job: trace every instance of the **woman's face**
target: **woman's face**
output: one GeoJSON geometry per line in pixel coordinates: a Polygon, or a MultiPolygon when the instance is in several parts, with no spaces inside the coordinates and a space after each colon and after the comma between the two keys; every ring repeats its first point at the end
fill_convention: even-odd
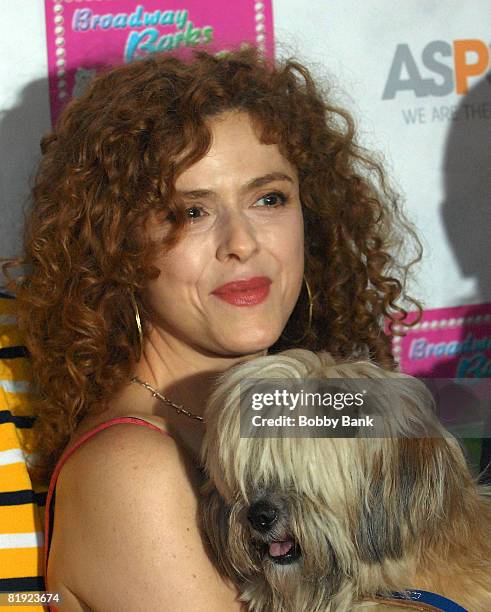
{"type": "MultiPolygon", "coordinates": [[[[180,175],[176,181],[176,191],[187,212],[188,219],[186,232],[179,243],[155,262],[162,274],[147,288],[147,299],[156,315],[160,333],[168,334],[203,352],[224,355],[243,355],[264,351],[278,339],[295,305],[301,289],[304,266],[303,218],[300,200],[297,171],[281,154],[277,146],[261,144],[253,129],[249,116],[242,112],[227,112],[210,120],[212,144],[207,155],[180,175]],[[251,288],[246,292],[213,292],[226,283],[260,276],[262,287],[251,288]]],[[[149,225],[152,239],[160,239],[168,232],[171,221],[160,222],[153,219],[149,225]]]]}

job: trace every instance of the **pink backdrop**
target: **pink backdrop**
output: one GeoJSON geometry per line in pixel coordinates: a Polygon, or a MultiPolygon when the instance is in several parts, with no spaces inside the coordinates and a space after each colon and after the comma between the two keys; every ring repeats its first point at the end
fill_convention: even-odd
{"type": "MultiPolygon", "coordinates": [[[[483,448],[483,438],[488,438],[491,433],[490,395],[491,361],[491,303],[482,304],[425,310],[421,321],[414,327],[408,330],[404,338],[394,336],[392,346],[394,355],[398,361],[401,371],[421,378],[434,379],[474,379],[472,386],[463,386],[456,381],[434,381],[445,386],[445,399],[441,401],[449,414],[455,406],[457,416],[456,424],[447,423],[448,428],[464,441],[469,459],[478,470],[480,462],[487,461],[481,453],[483,448]]],[[[414,312],[411,319],[415,319],[414,312]]]]}
{"type": "MultiPolygon", "coordinates": [[[[491,303],[425,310],[422,318],[416,327],[410,328],[404,338],[393,337],[393,352],[400,365],[401,371],[415,376],[426,377],[455,378],[471,377],[482,378],[491,377],[491,303]]],[[[411,320],[415,320],[415,313],[411,313],[411,320]]]]}
{"type": "Polygon", "coordinates": [[[146,0],[139,2],[132,0],[45,0],[51,119],[54,124],[62,107],[73,96],[79,95],[95,72],[103,66],[120,64],[136,60],[154,52],[172,52],[184,56],[190,54],[193,48],[200,47],[215,52],[238,46],[244,42],[257,45],[267,57],[274,54],[273,21],[271,0],[260,1],[244,0],[205,2],[201,0],[185,0],[181,2],[174,0],[146,0]]]}

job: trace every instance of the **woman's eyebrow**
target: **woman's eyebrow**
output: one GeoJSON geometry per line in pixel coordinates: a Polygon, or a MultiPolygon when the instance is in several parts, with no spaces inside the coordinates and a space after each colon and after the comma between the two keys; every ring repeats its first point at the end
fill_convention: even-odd
{"type": "MultiPolygon", "coordinates": [[[[240,191],[244,193],[252,190],[274,181],[287,181],[293,184],[293,179],[287,174],[280,172],[273,172],[262,176],[254,178],[241,187],[240,191]]],[[[212,190],[199,189],[197,190],[182,191],[178,190],[177,195],[191,199],[196,199],[211,196],[217,196],[216,192],[212,190]]]]}

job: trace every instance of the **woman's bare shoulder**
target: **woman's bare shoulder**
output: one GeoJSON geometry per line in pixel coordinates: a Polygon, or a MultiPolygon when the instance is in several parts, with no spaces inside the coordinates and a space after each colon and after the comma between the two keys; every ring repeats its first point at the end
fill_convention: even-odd
{"type": "Polygon", "coordinates": [[[150,428],[119,424],[99,432],[72,455],[60,474],[60,490],[57,486],[56,515],[48,575],[50,587],[59,580],[93,609],[115,610],[126,609],[195,610],[238,611],[243,608],[236,599],[237,593],[234,587],[219,576],[198,528],[198,500],[196,484],[197,472],[172,438],[150,428]]]}
{"type": "MultiPolygon", "coordinates": [[[[155,415],[149,415],[135,411],[132,412],[124,411],[125,412],[109,410],[102,413],[94,415],[88,415],[84,417],[73,434],[65,450],[69,449],[72,446],[85,434],[103,424],[113,420],[128,417],[134,417],[156,426],[165,433],[169,433],[169,428],[166,420],[162,417],[155,415]]],[[[121,427],[124,426],[126,430],[134,424],[129,423],[117,422],[103,430],[99,430],[93,437],[97,439],[102,431],[121,431],[121,427]]],[[[145,429],[151,429],[149,426],[145,429]]]]}
{"type": "MultiPolygon", "coordinates": [[[[80,479],[97,478],[99,472],[87,469],[91,466],[98,468],[103,460],[106,471],[117,467],[122,461],[127,462],[133,459],[142,462],[145,456],[145,449],[148,445],[157,446],[157,452],[162,452],[167,455],[177,452],[177,445],[172,436],[168,434],[165,424],[156,417],[145,416],[138,418],[158,427],[160,431],[148,426],[127,422],[115,422],[108,426],[95,432],[79,446],[74,451],[65,461],[59,475],[57,483],[57,491],[62,488],[66,488],[72,485],[77,488],[81,485],[80,479]]],[[[114,417],[107,416],[103,418],[101,416],[84,420],[77,428],[64,451],[65,453],[74,447],[84,435],[106,422],[111,421],[114,417]]]]}

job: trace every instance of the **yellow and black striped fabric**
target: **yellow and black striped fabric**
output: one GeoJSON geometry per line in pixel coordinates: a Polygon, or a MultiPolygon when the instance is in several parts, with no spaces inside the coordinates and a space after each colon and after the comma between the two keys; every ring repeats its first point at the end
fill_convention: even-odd
{"type": "MultiPolygon", "coordinates": [[[[48,487],[34,489],[27,469],[26,460],[32,427],[35,418],[32,413],[32,395],[30,391],[31,371],[27,352],[16,324],[15,299],[0,290],[0,593],[27,593],[45,591],[45,585],[43,572],[44,554],[44,512],[48,487]]],[[[20,608],[25,612],[45,610],[43,605],[24,605],[20,608]]]]}

